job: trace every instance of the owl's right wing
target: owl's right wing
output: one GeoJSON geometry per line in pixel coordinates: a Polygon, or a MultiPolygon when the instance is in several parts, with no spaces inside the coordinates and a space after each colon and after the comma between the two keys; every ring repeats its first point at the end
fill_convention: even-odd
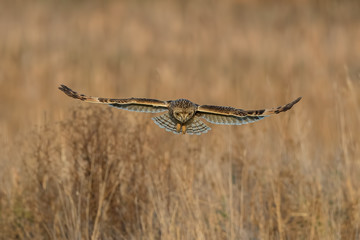
{"type": "Polygon", "coordinates": [[[96,103],[108,104],[110,106],[130,111],[153,113],[167,111],[168,109],[169,103],[165,101],[155,100],[157,99],[138,98],[118,99],[108,98],[92,97],[77,93],[71,89],[64,85],[60,85],[59,89],[64,92],[67,96],[87,102],[96,103]]]}
{"type": "Polygon", "coordinates": [[[281,112],[284,112],[292,108],[292,106],[301,100],[301,96],[295,100],[285,105],[276,108],[255,110],[248,110],[238,109],[230,107],[218,106],[206,105],[202,105],[198,107],[196,115],[207,120],[208,122],[216,124],[235,125],[240,125],[249,123],[257,121],[262,119],[270,115],[277,114],[281,112]]]}

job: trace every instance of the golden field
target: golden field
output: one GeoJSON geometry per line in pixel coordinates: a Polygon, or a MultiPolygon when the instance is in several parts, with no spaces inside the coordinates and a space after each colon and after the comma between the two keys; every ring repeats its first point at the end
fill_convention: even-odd
{"type": "Polygon", "coordinates": [[[5,0],[0,3],[0,239],[360,239],[360,3],[356,1],[231,1],[164,1],[129,0],[85,1],[15,1],[5,0]],[[241,126],[209,125],[213,130],[200,136],[175,135],[158,128],[150,118],[155,115],[123,111],[105,106],[85,103],[67,97],[57,89],[62,83],[82,93],[105,97],[147,97],[165,100],[187,98],[199,104],[223,105],[246,109],[257,109],[280,106],[302,95],[302,100],[289,111],[252,124],[241,126]]]}

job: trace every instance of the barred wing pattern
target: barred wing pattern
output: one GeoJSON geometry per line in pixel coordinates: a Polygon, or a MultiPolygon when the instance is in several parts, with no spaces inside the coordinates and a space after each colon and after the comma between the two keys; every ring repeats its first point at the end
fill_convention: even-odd
{"type": "Polygon", "coordinates": [[[110,104],[108,105],[116,108],[131,111],[137,112],[152,113],[157,113],[166,111],[169,109],[165,108],[156,106],[150,106],[139,104],[133,105],[135,104],[123,104],[113,103],[115,104],[110,104]]]}
{"type": "MultiPolygon", "coordinates": [[[[178,123],[173,120],[169,114],[170,113],[166,113],[159,116],[153,117],[152,119],[160,128],[164,128],[166,131],[171,132],[177,134],[181,133],[177,127],[178,127],[178,123]]],[[[192,135],[199,135],[207,132],[212,129],[209,127],[198,118],[196,116],[191,122],[185,129],[185,133],[192,135]]]]}
{"type": "Polygon", "coordinates": [[[273,114],[277,114],[281,112],[284,112],[292,108],[292,106],[301,100],[301,96],[295,100],[285,105],[276,108],[256,110],[246,110],[229,107],[218,106],[206,105],[199,106],[197,110],[197,116],[203,118],[211,123],[215,124],[234,125],[240,125],[254,122],[262,119],[268,116],[273,114]]]}
{"type": "Polygon", "coordinates": [[[186,133],[190,134],[191,135],[196,134],[194,135],[199,135],[207,132],[212,129],[209,127],[199,119],[196,116],[189,126],[187,126],[186,133]]]}
{"type": "Polygon", "coordinates": [[[152,119],[160,128],[164,128],[166,131],[176,133],[174,134],[178,134],[181,132],[177,131],[177,126],[176,122],[173,121],[170,116],[169,113],[165,113],[165,114],[160,115],[152,118],[152,119]]]}
{"type": "Polygon", "coordinates": [[[199,114],[199,117],[203,118],[209,122],[214,124],[229,125],[239,125],[251,123],[262,119],[268,116],[246,116],[242,117],[230,116],[226,116],[215,114],[199,114]]]}
{"type": "Polygon", "coordinates": [[[169,103],[165,101],[155,100],[157,99],[137,98],[119,99],[107,98],[95,97],[87,96],[83,94],[80,94],[76,92],[64,85],[62,85],[58,88],[62,91],[67,95],[73,98],[78,99],[82,101],[94,103],[98,103],[107,104],[113,107],[130,111],[143,112],[152,113],[156,113],[160,112],[167,111],[169,103]]]}

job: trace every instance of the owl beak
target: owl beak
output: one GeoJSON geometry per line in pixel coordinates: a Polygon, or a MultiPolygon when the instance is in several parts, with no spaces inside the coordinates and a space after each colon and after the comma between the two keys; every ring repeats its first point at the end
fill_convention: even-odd
{"type": "Polygon", "coordinates": [[[185,122],[186,118],[186,115],[184,114],[180,114],[180,116],[181,122],[185,122]]]}

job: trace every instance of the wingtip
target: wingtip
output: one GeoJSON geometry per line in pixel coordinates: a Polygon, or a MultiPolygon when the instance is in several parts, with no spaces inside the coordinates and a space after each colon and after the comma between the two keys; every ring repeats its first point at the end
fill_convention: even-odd
{"type": "Polygon", "coordinates": [[[302,99],[302,97],[298,97],[298,98],[291,102],[291,106],[292,106],[297,103],[302,99]]]}
{"type": "Polygon", "coordinates": [[[290,109],[303,98],[301,97],[299,97],[287,105],[285,106],[284,110],[286,111],[290,109]]]}
{"type": "Polygon", "coordinates": [[[70,88],[69,88],[65,85],[61,84],[58,88],[60,90],[64,92],[70,90],[70,88]]]}
{"type": "Polygon", "coordinates": [[[58,89],[65,93],[67,96],[77,99],[84,100],[83,96],[80,95],[76,92],[71,89],[65,85],[61,84],[59,88],[58,89]]]}
{"type": "Polygon", "coordinates": [[[298,97],[298,98],[291,102],[283,106],[280,106],[277,108],[276,109],[273,113],[277,114],[283,112],[290,110],[292,107],[302,99],[302,97],[298,97]]]}

